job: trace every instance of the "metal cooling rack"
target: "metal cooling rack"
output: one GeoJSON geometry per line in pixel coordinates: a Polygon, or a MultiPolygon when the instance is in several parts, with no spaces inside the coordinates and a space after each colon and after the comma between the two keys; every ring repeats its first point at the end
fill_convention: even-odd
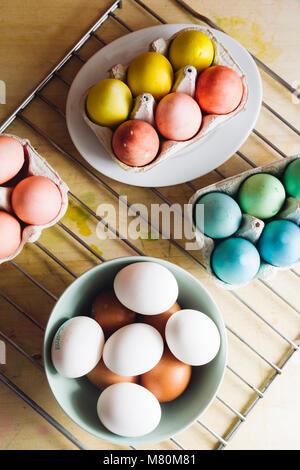
{"type": "MultiPolygon", "coordinates": [[[[114,198],[120,198],[121,202],[146,221],[150,227],[164,235],[161,228],[155,226],[148,220],[114,189],[97,173],[79,160],[55,141],[55,137],[48,136],[36,125],[23,114],[27,106],[34,100],[41,100],[63,119],[65,115],[56,105],[43,95],[43,90],[55,78],[67,87],[71,84],[61,73],[65,65],[74,60],[83,63],[87,61],[80,54],[81,49],[92,38],[96,40],[101,48],[107,43],[101,36],[101,28],[106,21],[113,21],[124,29],[123,34],[133,31],[118,15],[119,8],[126,8],[126,4],[130,1],[146,15],[150,26],[153,22],[163,24],[167,23],[163,18],[140,0],[117,0],[111,6],[53,69],[47,76],[14,111],[0,126],[0,133],[4,132],[15,119],[21,121],[65,157],[95,181],[114,198]]],[[[223,449],[243,423],[256,404],[263,399],[265,393],[275,379],[282,373],[283,369],[295,352],[299,349],[298,342],[292,340],[241,297],[240,293],[231,291],[228,295],[233,296],[249,314],[254,314],[273,334],[277,335],[287,344],[288,348],[277,364],[227,324],[226,327],[231,336],[267,365],[270,371],[262,387],[255,386],[247,377],[247,371],[241,373],[230,365],[230,356],[225,377],[232,374],[239,385],[247,388],[251,393],[251,399],[241,412],[233,405],[219,395],[215,401],[224,407],[227,413],[231,414],[234,419],[229,427],[222,435],[200,419],[197,424],[214,439],[213,448],[223,449]]],[[[21,398],[25,402],[78,448],[86,451],[87,447],[76,438],[4,374],[0,372],[0,381],[21,398]]],[[[70,191],[69,198],[118,237],[120,241],[137,254],[143,257],[144,253],[129,240],[120,236],[119,231],[104,220],[74,194],[70,191]]],[[[101,262],[105,261],[104,257],[64,224],[59,221],[58,226],[81,247],[85,249],[101,262]]],[[[288,83],[257,58],[253,56],[259,67],[273,79],[298,98],[300,98],[300,93],[288,83]]],[[[0,338],[16,350],[39,369],[44,372],[43,366],[7,335],[0,331],[0,338]]],[[[44,327],[5,293],[0,290],[0,296],[43,333],[44,327]]],[[[267,281],[258,281],[278,300],[285,303],[296,315],[300,313],[298,308],[267,281]]],[[[52,301],[56,301],[57,297],[25,270],[15,261],[10,261],[11,265],[20,272],[47,295],[52,301]]],[[[78,277],[65,263],[39,242],[35,242],[36,247],[49,257],[74,278],[78,277]]],[[[189,7],[184,1],[176,0],[181,8],[197,19],[213,28],[220,29],[214,22],[189,7]]],[[[199,259],[186,250],[175,240],[171,238],[168,242],[178,250],[201,270],[205,272],[205,267],[199,259]]],[[[299,137],[300,131],[291,123],[264,101],[263,106],[278,120],[299,137]]],[[[254,135],[282,158],[288,156],[270,140],[254,128],[254,135]]],[[[173,204],[161,191],[155,188],[149,188],[155,195],[169,205],[173,204]]],[[[184,451],[187,447],[177,439],[171,438],[173,446],[184,451]]],[[[237,151],[237,155],[252,167],[256,166],[244,153],[237,151]]],[[[187,182],[188,187],[193,191],[198,189],[193,182],[187,182]]],[[[227,178],[220,169],[216,169],[217,174],[223,178],[227,178]]],[[[299,273],[293,268],[291,273],[299,279],[299,273]]],[[[194,448],[202,449],[201,441],[194,448]]]]}

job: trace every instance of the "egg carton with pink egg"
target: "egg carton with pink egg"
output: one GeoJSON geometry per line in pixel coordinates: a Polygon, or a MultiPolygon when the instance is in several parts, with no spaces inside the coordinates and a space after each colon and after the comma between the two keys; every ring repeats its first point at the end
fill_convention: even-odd
{"type": "Polygon", "coordinates": [[[68,204],[68,187],[60,177],[44,158],[40,156],[27,139],[22,139],[14,135],[2,134],[0,138],[0,238],[1,242],[0,257],[0,264],[14,258],[20,253],[27,242],[34,242],[40,237],[42,230],[53,225],[65,214],[68,204]]]}
{"type": "MultiPolygon", "coordinates": [[[[115,133],[112,128],[102,126],[94,122],[89,116],[86,110],[86,99],[89,92],[88,89],[82,97],[80,105],[83,118],[110,155],[123,170],[134,172],[143,172],[148,171],[170,158],[181,153],[186,148],[192,145],[201,144],[202,140],[220,126],[239,114],[246,108],[248,97],[248,86],[245,74],[240,66],[209,28],[202,26],[196,26],[181,30],[167,40],[160,38],[154,40],[149,46],[149,50],[167,56],[170,43],[183,31],[196,30],[203,32],[211,39],[215,53],[212,65],[224,66],[233,70],[240,77],[242,86],[238,100],[234,107],[225,114],[208,114],[200,110],[199,122],[192,136],[185,140],[181,138],[174,140],[165,137],[158,125],[158,120],[156,111],[157,103],[151,93],[146,93],[136,96],[129,120],[142,120],[152,125],[158,132],[159,139],[158,150],[150,162],[141,166],[128,165],[125,160],[121,161],[116,154],[112,139],[115,133]]],[[[189,64],[175,73],[174,82],[169,93],[178,92],[195,98],[197,79],[197,69],[189,64]]],[[[116,64],[109,72],[111,77],[126,82],[128,65],[116,64]]],[[[163,119],[163,111],[160,115],[163,119]]]]}
{"type": "MultiPolygon", "coordinates": [[[[270,164],[247,171],[199,190],[192,196],[189,202],[189,215],[192,222],[198,246],[202,252],[205,265],[208,272],[216,284],[225,289],[231,290],[245,285],[252,279],[272,279],[278,271],[289,269],[299,261],[300,255],[300,155],[295,155],[270,164]],[[226,264],[226,256],[229,261],[234,255],[230,248],[234,249],[229,240],[238,238],[250,242],[253,249],[257,248],[258,258],[258,267],[246,281],[230,282],[218,274],[217,259],[226,264]],[[268,195],[265,191],[261,207],[271,204],[273,213],[266,217],[259,217],[246,212],[251,212],[250,205],[251,201],[245,197],[246,180],[249,189],[249,180],[254,175],[261,175],[260,178],[270,175],[274,178],[270,183],[275,185],[273,193],[268,195]],[[233,220],[232,216],[239,207],[240,212],[240,221],[235,220],[236,227],[224,236],[208,236],[208,232],[216,227],[218,217],[223,229],[226,231],[227,221],[233,220]],[[208,219],[204,217],[205,209],[210,211],[208,204],[217,212],[221,199],[233,205],[229,208],[224,206],[223,214],[215,212],[215,227],[209,225],[208,219]],[[223,252],[223,258],[214,255],[218,247],[227,242],[229,253],[223,252]],[[199,207],[202,203],[201,215],[197,222],[197,202],[199,207]],[[217,192],[218,201],[213,200],[217,192]],[[286,252],[286,259],[282,256],[286,252]],[[227,195],[231,197],[226,200],[227,195]],[[207,199],[202,199],[204,195],[207,199]],[[277,198],[281,197],[281,201],[277,198]]],[[[261,184],[267,189],[268,181],[261,180],[261,184]]]]}

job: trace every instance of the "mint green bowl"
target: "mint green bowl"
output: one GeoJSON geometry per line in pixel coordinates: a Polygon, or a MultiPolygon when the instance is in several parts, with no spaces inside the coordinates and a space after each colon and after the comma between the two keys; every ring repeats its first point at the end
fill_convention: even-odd
{"type": "Polygon", "coordinates": [[[222,381],[225,369],[227,357],[227,343],[225,329],[221,314],[211,296],[198,280],[186,271],[178,266],[169,262],[155,258],[132,256],[108,261],[86,272],[72,283],[66,290],[57,302],[51,314],[46,328],[44,342],[44,361],[47,378],[51,389],[57,401],[66,414],[77,424],[85,430],[103,440],[122,445],[141,445],[161,442],[181,432],[195,421],[207,408],[213,400],[222,381]],[[65,378],[57,373],[51,361],[51,346],[52,340],[59,326],[68,319],[80,315],[89,315],[92,301],[100,291],[112,287],[114,278],[118,271],[127,265],[138,261],[151,261],[159,263],[169,269],[176,277],[179,287],[179,303],[184,308],[200,310],[209,316],[215,323],[219,330],[221,338],[221,344],[219,352],[215,359],[207,365],[193,368],[191,381],[185,392],[175,400],[162,405],[162,417],[159,425],[152,433],[136,438],[127,438],[111,433],[100,423],[96,410],[96,405],[100,392],[84,377],[77,379],[71,379],[65,378]]]}

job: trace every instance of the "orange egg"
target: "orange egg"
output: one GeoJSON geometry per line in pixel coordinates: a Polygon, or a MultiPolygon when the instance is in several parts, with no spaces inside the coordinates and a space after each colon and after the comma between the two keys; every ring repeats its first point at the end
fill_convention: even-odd
{"type": "Polygon", "coordinates": [[[243,91],[243,84],[241,79],[237,73],[229,67],[217,65],[207,69],[201,73],[198,79],[196,87],[196,98],[198,103],[202,110],[209,114],[216,114],[221,115],[229,113],[236,109],[242,99],[243,91]]]}
{"type": "Polygon", "coordinates": [[[190,96],[181,92],[174,92],[163,97],[159,103],[156,110],[155,119],[157,127],[160,133],[167,139],[178,141],[183,141],[191,139],[199,130],[202,120],[202,116],[200,108],[195,100],[190,96]]]}
{"type": "Polygon", "coordinates": [[[0,258],[5,258],[10,256],[15,253],[19,246],[21,242],[21,228],[20,224],[16,218],[6,212],[0,211],[0,258]]]}
{"type": "Polygon", "coordinates": [[[21,169],[24,163],[24,152],[22,144],[19,141],[12,137],[0,135],[0,185],[12,179],[21,169]]]}
{"type": "Polygon", "coordinates": [[[102,359],[101,359],[93,370],[87,374],[88,380],[95,386],[101,390],[103,390],[109,386],[117,383],[124,382],[137,383],[138,377],[131,376],[129,377],[116,374],[108,369],[105,365],[102,359]]]}
{"type": "Polygon", "coordinates": [[[153,126],[144,121],[138,120],[130,120],[121,124],[116,130],[113,135],[112,143],[113,149],[118,159],[122,162],[130,166],[137,167],[143,166],[151,162],[157,155],[159,148],[159,138],[157,133],[153,126]]]}
{"type": "Polygon", "coordinates": [[[155,395],[159,402],[168,402],[173,400],[180,396],[188,386],[191,376],[191,366],[183,363],[173,356],[171,352],[166,348],[160,362],[151,370],[140,376],[140,384],[146,388],[155,395]]]}
{"type": "Polygon", "coordinates": [[[120,328],[134,322],[136,315],[136,313],[130,310],[119,302],[113,290],[108,290],[100,293],[95,299],[92,305],[92,317],[99,323],[102,328],[106,338],[110,336],[114,332],[120,328]]]}
{"type": "Polygon", "coordinates": [[[154,315],[140,315],[139,317],[139,321],[143,323],[147,323],[155,328],[159,331],[163,338],[165,338],[165,327],[167,322],[171,315],[176,312],[180,310],[181,310],[181,308],[177,301],[171,308],[164,312],[160,314],[154,315]]]}
{"type": "Polygon", "coordinates": [[[23,222],[32,225],[41,225],[49,223],[56,218],[60,210],[62,202],[62,197],[59,189],[55,183],[48,178],[41,176],[31,176],[20,181],[14,189],[12,195],[12,206],[15,213],[23,222]]]}

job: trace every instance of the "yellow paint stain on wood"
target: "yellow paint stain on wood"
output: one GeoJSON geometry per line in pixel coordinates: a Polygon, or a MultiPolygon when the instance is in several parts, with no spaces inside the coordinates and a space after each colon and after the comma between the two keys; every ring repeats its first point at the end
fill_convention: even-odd
{"type": "Polygon", "coordinates": [[[267,62],[272,62],[282,53],[282,49],[274,43],[274,36],[267,33],[258,23],[250,21],[239,16],[232,16],[230,17],[217,17],[216,22],[219,27],[233,36],[246,47],[249,47],[250,51],[261,59],[267,62]]]}
{"type": "Polygon", "coordinates": [[[91,244],[90,247],[97,253],[101,256],[103,255],[103,253],[95,244],[91,244]]]}
{"type": "Polygon", "coordinates": [[[91,229],[88,224],[88,220],[89,216],[87,212],[82,208],[77,206],[69,205],[69,206],[65,215],[62,221],[65,222],[69,221],[73,222],[76,226],[78,230],[80,235],[82,235],[86,237],[87,237],[93,234],[92,233],[91,229]]]}

